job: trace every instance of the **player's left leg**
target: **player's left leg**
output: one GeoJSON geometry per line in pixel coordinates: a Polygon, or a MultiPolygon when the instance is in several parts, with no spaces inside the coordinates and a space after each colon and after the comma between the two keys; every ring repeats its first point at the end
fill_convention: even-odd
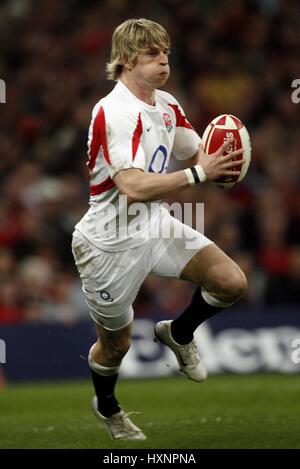
{"type": "Polygon", "coordinates": [[[207,373],[198,355],[193,333],[203,322],[237,301],[243,294],[247,286],[246,277],[239,267],[223,252],[214,244],[208,244],[196,253],[183,269],[180,276],[181,279],[190,281],[198,285],[191,302],[185,310],[174,321],[161,321],[155,325],[155,336],[173,351],[176,356],[181,371],[194,381],[200,382],[206,379],[207,373]]]}
{"type": "Polygon", "coordinates": [[[245,275],[238,265],[213,243],[200,250],[189,262],[183,270],[180,276],[181,279],[190,281],[198,285],[190,304],[182,314],[173,321],[171,327],[172,335],[176,341],[181,344],[188,344],[193,338],[193,334],[199,325],[209,318],[226,308],[237,302],[247,289],[247,281],[245,275]]]}
{"type": "Polygon", "coordinates": [[[161,321],[156,324],[155,329],[156,338],[169,347],[175,354],[181,371],[191,379],[200,382],[206,379],[207,373],[199,358],[193,334],[196,329],[207,319],[236,302],[243,294],[247,286],[246,277],[234,261],[206,237],[172,217],[164,211],[163,215],[163,223],[170,223],[174,229],[174,233],[181,233],[181,236],[177,236],[171,239],[162,238],[154,245],[153,252],[154,265],[151,271],[154,275],[177,278],[193,282],[198,286],[188,307],[174,321],[161,321]],[[190,242],[194,240],[191,248],[190,242]]]}

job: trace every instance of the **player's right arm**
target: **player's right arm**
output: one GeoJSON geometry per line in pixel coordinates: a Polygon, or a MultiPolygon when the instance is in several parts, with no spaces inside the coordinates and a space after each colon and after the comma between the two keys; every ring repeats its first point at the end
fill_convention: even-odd
{"type": "MultiPolygon", "coordinates": [[[[116,105],[119,103],[112,103],[107,109],[100,103],[94,107],[92,121],[90,129],[89,148],[89,161],[88,165],[91,175],[97,170],[96,158],[102,158],[109,173],[110,184],[115,184],[120,192],[128,197],[128,203],[152,201],[166,198],[190,187],[191,181],[187,174],[186,170],[165,174],[147,172],[146,156],[140,142],[143,131],[140,111],[133,106],[125,109],[116,105]]],[[[206,180],[213,180],[226,175],[237,176],[239,172],[232,169],[237,163],[230,160],[241,154],[241,150],[234,152],[222,157],[223,151],[233,142],[227,141],[215,154],[205,155],[201,145],[193,147],[198,150],[194,157],[194,161],[202,166],[206,180]]]]}
{"type": "MultiPolygon", "coordinates": [[[[178,171],[166,174],[150,173],[146,173],[138,169],[129,168],[118,172],[113,179],[120,192],[128,197],[128,203],[152,201],[165,198],[178,193],[190,187],[190,183],[187,177],[185,170],[178,171]]],[[[230,176],[239,175],[239,171],[233,170],[237,163],[231,160],[241,154],[242,150],[235,151],[225,156],[221,156],[233,141],[227,141],[213,154],[207,155],[200,144],[199,151],[194,157],[195,164],[200,164],[206,176],[206,180],[211,181],[223,176],[230,176]]]]}

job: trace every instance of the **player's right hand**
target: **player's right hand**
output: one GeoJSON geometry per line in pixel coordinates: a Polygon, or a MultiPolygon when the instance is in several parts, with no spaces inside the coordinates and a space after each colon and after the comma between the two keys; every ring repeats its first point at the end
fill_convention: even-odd
{"type": "Polygon", "coordinates": [[[202,145],[200,145],[198,155],[198,159],[197,164],[201,165],[206,175],[207,180],[212,181],[216,180],[224,176],[237,176],[240,174],[240,170],[233,169],[238,166],[242,165],[244,161],[243,159],[233,160],[244,153],[242,149],[240,149],[229,153],[224,156],[223,154],[230,146],[234,142],[234,138],[232,138],[222,144],[215,153],[210,154],[206,154],[204,150],[202,145]]]}

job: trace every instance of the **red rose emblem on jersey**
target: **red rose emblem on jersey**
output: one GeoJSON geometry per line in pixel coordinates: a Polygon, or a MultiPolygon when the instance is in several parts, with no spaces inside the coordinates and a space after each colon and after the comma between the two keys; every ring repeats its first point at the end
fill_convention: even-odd
{"type": "Polygon", "coordinates": [[[171,117],[168,113],[164,113],[163,116],[164,121],[166,128],[169,133],[173,130],[173,126],[172,124],[171,117]]]}

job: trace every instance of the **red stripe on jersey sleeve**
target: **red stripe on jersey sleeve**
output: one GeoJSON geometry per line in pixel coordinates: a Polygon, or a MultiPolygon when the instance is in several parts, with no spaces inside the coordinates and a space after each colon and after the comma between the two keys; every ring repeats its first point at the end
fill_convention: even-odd
{"type": "Polygon", "coordinates": [[[104,180],[104,181],[96,185],[90,185],[90,195],[98,195],[114,187],[115,187],[115,183],[113,181],[109,176],[108,178],[104,180]]]}
{"type": "Polygon", "coordinates": [[[171,103],[167,104],[174,110],[176,117],[176,126],[178,127],[182,127],[194,130],[194,129],[187,119],[186,116],[183,115],[177,104],[169,104],[171,103]]]}
{"type": "Polygon", "coordinates": [[[101,145],[103,149],[104,158],[109,165],[111,164],[108,151],[106,135],[105,122],[105,116],[104,111],[101,106],[94,121],[92,133],[92,138],[89,150],[89,158],[88,167],[90,172],[92,171],[95,165],[97,155],[98,155],[101,145]]]}
{"type": "Polygon", "coordinates": [[[137,150],[140,143],[140,139],[143,131],[143,128],[141,118],[141,113],[139,113],[136,127],[133,135],[132,142],[132,160],[134,160],[136,155],[137,150]]]}

